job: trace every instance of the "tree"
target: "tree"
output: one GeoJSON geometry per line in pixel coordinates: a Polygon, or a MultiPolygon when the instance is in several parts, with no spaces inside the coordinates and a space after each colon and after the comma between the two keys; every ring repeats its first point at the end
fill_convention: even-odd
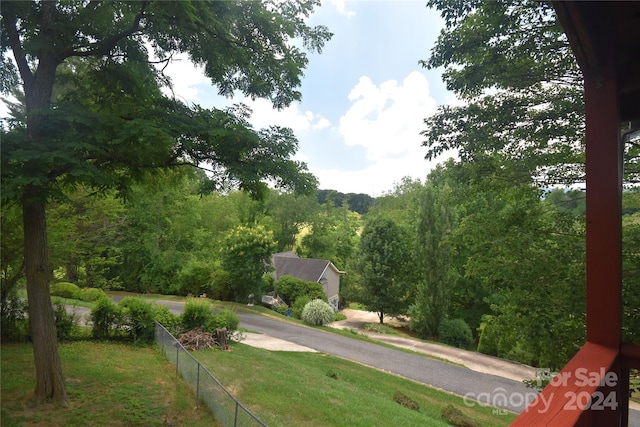
{"type": "Polygon", "coordinates": [[[259,225],[254,227],[239,226],[230,231],[225,238],[221,253],[222,268],[229,274],[236,301],[246,301],[249,294],[254,294],[257,298],[260,294],[260,286],[263,274],[270,270],[271,258],[277,247],[272,233],[259,225]]]}
{"type": "Polygon", "coordinates": [[[445,20],[445,27],[432,50],[430,58],[421,64],[429,68],[445,67],[443,78],[449,88],[466,102],[462,107],[441,106],[435,115],[426,120],[425,145],[428,149],[427,158],[433,158],[451,149],[456,149],[462,162],[481,162],[489,155],[499,155],[503,163],[511,164],[505,170],[498,170],[494,178],[522,182],[530,181],[534,176],[541,186],[560,183],[567,185],[584,180],[584,125],[581,75],[568,43],[551,4],[529,0],[480,2],[453,2],[430,0],[429,6],[437,8],[445,20]]]}
{"type": "Polygon", "coordinates": [[[377,312],[381,325],[385,315],[398,315],[403,314],[407,304],[406,295],[408,285],[403,273],[405,272],[408,254],[407,240],[404,232],[393,220],[383,217],[376,217],[366,222],[362,233],[357,257],[358,261],[356,266],[361,278],[361,289],[360,300],[368,310],[377,312]]]}
{"type": "MultiPolygon", "coordinates": [[[[314,0],[290,2],[207,2],[193,1],[92,2],[80,1],[2,2],[2,76],[15,83],[17,70],[6,54],[11,49],[25,96],[26,123],[13,123],[10,131],[2,135],[2,173],[3,197],[21,201],[24,227],[25,268],[36,373],[36,399],[67,400],[55,335],[49,289],[50,272],[46,222],[46,202],[60,190],[60,185],[83,183],[91,187],[125,189],[129,183],[151,169],[176,165],[209,163],[213,184],[238,183],[240,187],[259,194],[265,189],[262,179],[271,179],[281,186],[310,190],[315,181],[309,174],[299,174],[304,165],[288,159],[297,146],[291,131],[277,128],[256,132],[246,123],[246,112],[192,109],[161,94],[159,86],[169,81],[149,63],[148,45],[160,61],[169,61],[173,54],[184,51],[196,64],[203,64],[205,72],[224,96],[237,90],[249,96],[269,98],[276,107],[283,107],[301,96],[297,88],[308,58],[290,39],[299,37],[307,48],[319,51],[331,34],[323,27],[310,27],[304,22],[317,4],[314,0]],[[58,99],[52,96],[61,71],[69,71],[65,77],[72,81],[58,99]]],[[[3,77],[2,90],[8,90],[3,77]]]]}
{"type": "Polygon", "coordinates": [[[446,317],[459,274],[455,268],[453,256],[454,249],[448,237],[456,225],[455,205],[453,204],[451,188],[444,184],[440,187],[428,181],[420,195],[418,217],[416,228],[416,255],[415,262],[420,271],[415,300],[410,309],[411,323],[411,328],[420,332],[423,336],[436,335],[441,321],[446,317]]]}

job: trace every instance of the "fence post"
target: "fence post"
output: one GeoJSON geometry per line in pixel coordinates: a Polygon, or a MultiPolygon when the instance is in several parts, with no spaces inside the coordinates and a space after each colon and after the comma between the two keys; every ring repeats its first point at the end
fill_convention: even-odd
{"type": "Polygon", "coordinates": [[[238,426],[237,425],[238,411],[239,403],[236,399],[235,404],[236,402],[235,408],[234,425],[234,427],[238,426]]]}
{"type": "Polygon", "coordinates": [[[197,378],[196,397],[198,404],[199,402],[199,398],[200,380],[200,369],[201,365],[199,361],[198,360],[197,369],[197,378]]]}
{"type": "Polygon", "coordinates": [[[179,375],[179,362],[178,364],[179,357],[179,353],[180,349],[178,345],[176,345],[176,377],[180,376],[179,375]]]}

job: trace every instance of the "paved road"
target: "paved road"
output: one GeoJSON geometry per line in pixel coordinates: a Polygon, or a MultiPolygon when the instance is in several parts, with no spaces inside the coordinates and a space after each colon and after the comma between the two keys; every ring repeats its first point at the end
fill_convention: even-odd
{"type": "Polygon", "coordinates": [[[476,398],[495,406],[515,412],[521,412],[536,395],[534,391],[525,387],[522,383],[491,375],[479,373],[466,368],[375,344],[338,335],[320,330],[278,321],[266,317],[247,314],[239,314],[241,327],[309,347],[318,351],[350,360],[445,390],[461,396],[468,396],[467,403],[474,406],[476,398]]]}
{"type": "MultiPolygon", "coordinates": [[[[535,397],[537,393],[520,382],[476,371],[463,367],[367,342],[345,337],[316,329],[280,321],[262,316],[242,313],[238,313],[241,327],[257,332],[305,346],[324,353],[350,360],[444,390],[459,395],[465,404],[472,405],[484,404],[518,413],[522,411],[535,397]]],[[[156,301],[168,306],[171,312],[178,314],[183,311],[183,303],[167,301],[156,301]]],[[[640,411],[630,411],[630,427],[640,427],[640,411]]]]}

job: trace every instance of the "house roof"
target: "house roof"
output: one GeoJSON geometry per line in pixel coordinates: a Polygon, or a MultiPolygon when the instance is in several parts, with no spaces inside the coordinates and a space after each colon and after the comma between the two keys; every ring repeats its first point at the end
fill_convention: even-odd
{"type": "Polygon", "coordinates": [[[332,269],[339,274],[346,274],[337,269],[333,263],[327,260],[317,259],[308,259],[298,257],[293,251],[273,255],[273,264],[275,268],[274,276],[276,280],[280,277],[286,275],[296,277],[305,280],[315,282],[319,282],[327,269],[332,269]]]}

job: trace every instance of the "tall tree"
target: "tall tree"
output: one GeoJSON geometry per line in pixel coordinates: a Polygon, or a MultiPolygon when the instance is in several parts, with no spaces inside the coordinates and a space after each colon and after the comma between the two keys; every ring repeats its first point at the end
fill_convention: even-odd
{"type": "Polygon", "coordinates": [[[26,121],[2,137],[2,172],[3,196],[20,200],[23,214],[25,261],[30,322],[36,371],[36,398],[67,401],[56,340],[49,291],[50,270],[46,226],[46,201],[55,194],[59,184],[81,182],[98,188],[123,187],[149,169],[180,164],[209,164],[215,186],[231,181],[257,194],[265,189],[262,179],[271,179],[280,185],[310,190],[315,181],[307,174],[300,174],[303,165],[288,159],[297,146],[291,131],[275,128],[259,132],[250,129],[242,112],[189,108],[162,95],[158,87],[169,82],[149,63],[148,45],[160,61],[168,61],[174,53],[185,52],[194,63],[204,65],[204,71],[222,94],[229,95],[237,90],[249,96],[269,98],[277,108],[301,97],[297,87],[308,58],[291,40],[301,38],[305,47],[319,51],[331,35],[325,27],[309,27],[304,21],[318,4],[317,0],[244,2],[162,1],[106,2],[66,1],[2,2],[2,68],[0,74],[16,82],[16,68],[6,54],[11,49],[25,95],[26,121]],[[54,104],[53,92],[60,69],[68,64],[75,85],[54,104]]]}
{"type": "Polygon", "coordinates": [[[441,321],[447,315],[456,283],[459,275],[454,265],[454,249],[449,239],[449,235],[456,225],[455,206],[451,196],[453,191],[445,184],[438,187],[428,180],[420,195],[418,217],[416,228],[416,257],[415,261],[419,269],[419,277],[415,300],[410,310],[411,322],[411,328],[418,331],[425,336],[436,335],[441,321]]]}
{"type": "Polygon", "coordinates": [[[377,312],[381,325],[386,315],[397,315],[404,314],[407,306],[407,292],[408,286],[407,279],[404,274],[409,254],[406,234],[393,220],[383,217],[374,217],[365,223],[362,233],[357,258],[356,268],[360,277],[361,294],[359,299],[369,310],[377,312]]]}
{"type": "Polygon", "coordinates": [[[260,286],[263,274],[270,270],[272,256],[276,250],[277,246],[272,232],[260,225],[253,227],[239,226],[229,231],[224,240],[224,245],[221,251],[221,258],[222,266],[225,270],[229,274],[236,301],[247,301],[247,297],[253,293],[257,298],[260,294],[260,286]]]}

